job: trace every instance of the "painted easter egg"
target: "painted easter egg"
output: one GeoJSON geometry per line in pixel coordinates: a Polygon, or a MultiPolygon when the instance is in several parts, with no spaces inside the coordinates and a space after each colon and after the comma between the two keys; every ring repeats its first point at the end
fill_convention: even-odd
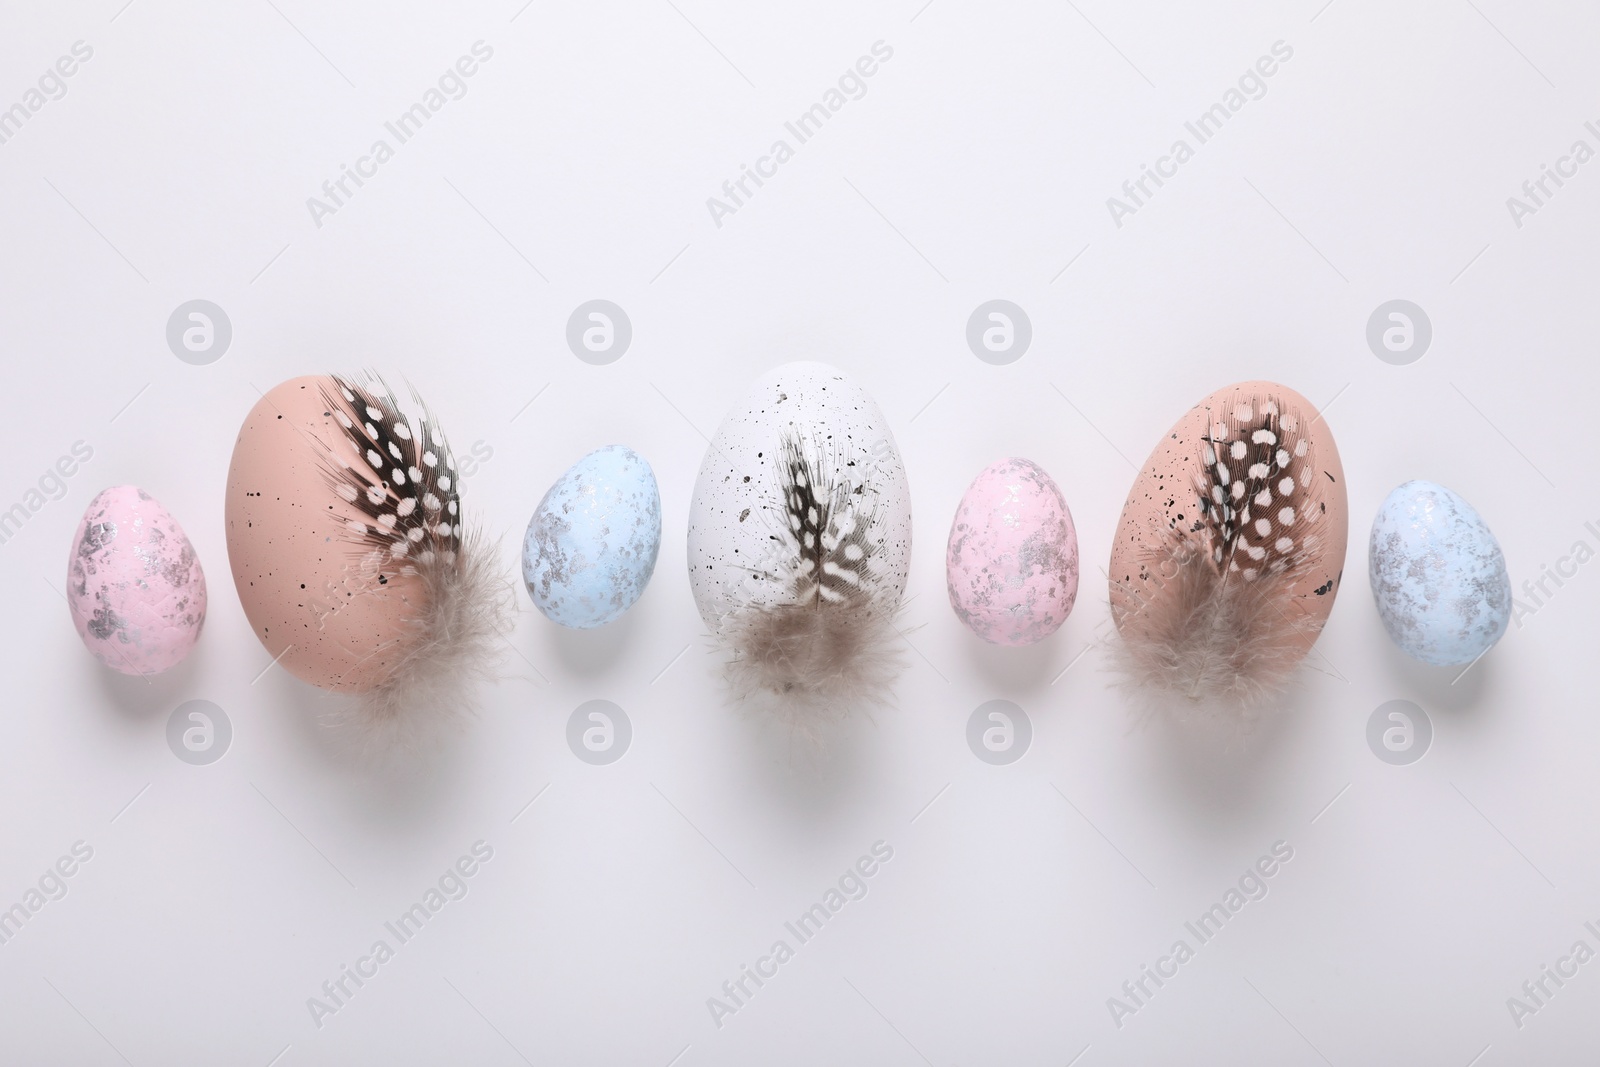
{"type": "Polygon", "coordinates": [[[1512,605],[1511,585],[1502,550],[1486,523],[1465,500],[1448,488],[1419,479],[1402,484],[1388,495],[1374,519],[1369,542],[1369,580],[1380,618],[1391,639],[1407,654],[1430,665],[1449,666],[1469,664],[1498,642],[1509,624],[1512,605]]]}
{"type": "Polygon", "coordinates": [[[522,576],[533,602],[546,617],[561,625],[581,629],[598,627],[616,619],[637,601],[651,578],[659,551],[661,531],[660,497],[653,471],[642,457],[627,447],[613,444],[591,452],[572,465],[546,492],[527,527],[522,554],[522,576]]]}
{"type": "Polygon", "coordinates": [[[73,539],[68,563],[67,596],[75,627],[84,644],[102,664],[127,675],[148,675],[167,670],[185,658],[200,637],[207,609],[207,588],[199,558],[179,523],[154,497],[138,487],[125,485],[105,489],[90,502],[73,539]]]}
{"type": "Polygon", "coordinates": [[[464,678],[479,671],[504,621],[495,562],[463,515],[456,463],[436,421],[424,407],[408,413],[384,384],[331,375],[294,378],[268,391],[248,413],[235,444],[229,472],[225,519],[231,569],[247,619],[273,660],[298,678],[325,689],[369,693],[368,710],[386,714],[409,704],[458,705],[464,678]]]}
{"type": "Polygon", "coordinates": [[[947,545],[947,584],[950,603],[961,621],[983,640],[1002,645],[1022,646],[1036,643],[1057,630],[1072,610],[1078,588],[1079,558],[1077,535],[1071,514],[1059,487],[1041,467],[1027,459],[1007,458],[990,465],[974,479],[958,505],[947,545]]]}
{"type": "Polygon", "coordinates": [[[706,453],[694,488],[688,535],[689,574],[697,606],[707,626],[734,653],[727,672],[736,694],[772,693],[793,708],[838,714],[857,699],[881,699],[897,672],[899,649],[892,621],[907,582],[911,545],[911,507],[904,465],[885,418],[874,401],[845,373],[824,363],[799,362],[782,365],[761,378],[721,424],[706,453]]]}
{"type": "Polygon", "coordinates": [[[1201,400],[1165,434],[1140,471],[1122,511],[1110,562],[1110,598],[1114,622],[1123,640],[1116,648],[1128,680],[1156,691],[1247,707],[1279,693],[1313,644],[1329,614],[1341,580],[1348,535],[1348,509],[1343,472],[1331,430],[1305,397],[1281,385],[1255,381],[1224,387],[1201,400]]]}

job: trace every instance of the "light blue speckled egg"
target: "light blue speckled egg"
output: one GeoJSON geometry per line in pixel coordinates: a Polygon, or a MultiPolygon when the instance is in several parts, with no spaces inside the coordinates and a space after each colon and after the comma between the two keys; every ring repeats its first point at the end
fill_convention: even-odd
{"type": "Polygon", "coordinates": [[[652,469],[642,457],[627,447],[612,444],[587,454],[566,471],[547,492],[534,513],[526,532],[522,556],[523,577],[532,599],[543,614],[556,623],[578,629],[597,628],[618,618],[640,597],[652,575],[660,547],[661,515],[659,491],[652,469]]]}
{"type": "Polygon", "coordinates": [[[1467,665],[1493,646],[1507,629],[1512,605],[1511,586],[1502,550],[1484,521],[1466,501],[1447,488],[1425,481],[1409,481],[1388,495],[1374,520],[1369,545],[1369,577],[1378,612],[1390,637],[1406,654],[1434,666],[1467,665]]]}

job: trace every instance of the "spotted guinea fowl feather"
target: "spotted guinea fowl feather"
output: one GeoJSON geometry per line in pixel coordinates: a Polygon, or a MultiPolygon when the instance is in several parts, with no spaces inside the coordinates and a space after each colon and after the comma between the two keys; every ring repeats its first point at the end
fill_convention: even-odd
{"type": "Polygon", "coordinates": [[[427,405],[411,391],[415,416],[408,415],[383,380],[372,374],[368,383],[335,374],[323,388],[324,403],[344,434],[323,470],[331,491],[361,515],[346,522],[344,537],[376,558],[380,584],[384,565],[422,580],[421,604],[403,601],[409,612],[400,642],[405,649],[384,681],[364,694],[360,715],[373,748],[398,740],[425,740],[439,721],[449,722],[471,707],[473,684],[489,678],[500,634],[508,630],[512,590],[495,562],[495,550],[467,520],[462,510],[458,472],[449,445],[427,405]]]}
{"type": "Polygon", "coordinates": [[[796,560],[796,602],[818,606],[844,604],[870,593],[874,544],[869,535],[875,518],[872,505],[864,505],[858,514],[856,501],[865,495],[854,491],[849,482],[830,481],[823,462],[808,452],[804,439],[796,431],[784,434],[780,448],[783,472],[781,487],[787,518],[790,545],[796,560]]]}
{"type": "Polygon", "coordinates": [[[1245,581],[1301,569],[1318,548],[1318,539],[1311,529],[1327,510],[1320,500],[1309,506],[1311,480],[1317,467],[1312,440],[1303,434],[1303,416],[1297,411],[1282,411],[1277,400],[1267,397],[1234,406],[1204,434],[1194,483],[1201,515],[1196,527],[1207,532],[1213,564],[1229,576],[1245,581]]]}
{"type": "Polygon", "coordinates": [[[354,459],[330,473],[334,491],[363,514],[366,521],[352,520],[349,528],[368,545],[415,565],[430,565],[437,556],[450,563],[461,544],[459,486],[451,452],[426,409],[414,426],[401,409],[391,390],[378,379],[374,390],[350,379],[334,376],[332,389],[324,388],[324,399],[339,425],[343,428],[354,459]]]}
{"type": "Polygon", "coordinates": [[[821,723],[842,717],[854,703],[883,701],[902,664],[891,618],[895,603],[885,607],[873,561],[883,534],[878,528],[878,498],[854,464],[840,464],[792,427],[781,436],[774,494],[781,503],[774,510],[783,518],[781,532],[776,533],[775,570],[790,579],[791,596],[780,603],[747,607],[731,621],[726,635],[737,654],[727,667],[731,684],[740,697],[762,694],[778,697],[771,708],[797,732],[814,738],[821,723]]]}
{"type": "Polygon", "coordinates": [[[1318,558],[1327,506],[1313,484],[1318,465],[1305,414],[1271,395],[1240,396],[1214,413],[1193,460],[1191,484],[1199,514],[1188,524],[1161,531],[1138,564],[1146,583],[1120,582],[1112,613],[1124,640],[1114,646],[1125,675],[1146,691],[1250,711],[1280,692],[1322,625],[1287,594],[1290,587],[1318,558]]]}

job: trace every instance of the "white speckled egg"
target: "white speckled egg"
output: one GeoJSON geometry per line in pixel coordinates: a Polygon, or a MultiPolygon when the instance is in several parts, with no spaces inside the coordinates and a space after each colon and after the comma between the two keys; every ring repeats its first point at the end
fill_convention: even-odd
{"type": "Polygon", "coordinates": [[[742,403],[723,420],[708,449],[695,485],[688,536],[689,570],[696,603],[707,625],[718,632],[728,614],[749,606],[785,603],[795,599],[797,581],[842,595],[861,595],[890,606],[897,606],[907,580],[911,542],[911,508],[904,466],[888,425],[876,403],[844,372],[819,362],[794,362],[778,367],[756,382],[742,403]],[[795,489],[823,497],[823,506],[837,508],[854,526],[868,531],[871,578],[854,585],[833,574],[796,574],[799,541],[827,539],[829,533],[812,527],[822,516],[791,515],[795,489]]]}
{"type": "Polygon", "coordinates": [[[736,695],[776,695],[774,710],[807,732],[817,721],[839,717],[857,703],[884,701],[900,668],[899,639],[892,622],[906,585],[911,549],[911,507],[903,462],[882,412],[860,386],[838,369],[813,361],[782,365],[759,380],[718,429],[701,465],[691,506],[687,546],[691,585],[702,619],[735,656],[725,666],[736,695]]]}
{"type": "Polygon", "coordinates": [[[1077,537],[1072,517],[1058,486],[1041,467],[1027,459],[1009,458],[994,463],[979,474],[964,494],[952,523],[947,550],[947,583],[950,602],[958,617],[974,634],[992,643],[1013,646],[1032,645],[1059,629],[1072,609],[1078,588],[1079,558],[1077,537]]]}
{"type": "Polygon", "coordinates": [[[579,630],[601,626],[619,617],[641,596],[652,575],[660,546],[661,518],[659,490],[650,465],[632,449],[613,444],[583,456],[556,481],[537,506],[526,533],[522,558],[523,578],[534,603],[549,620],[579,630]]]}
{"type": "Polygon", "coordinates": [[[146,675],[165,671],[183,660],[197,642],[205,619],[208,595],[202,568],[193,547],[179,524],[154,497],[133,485],[105,489],[93,499],[80,522],[71,547],[67,584],[69,607],[80,638],[102,664],[127,675],[146,675]]]}
{"type": "Polygon", "coordinates": [[[1464,499],[1445,487],[1425,481],[1409,481],[1388,494],[1374,521],[1369,544],[1369,579],[1380,618],[1393,641],[1410,656],[1429,664],[1446,667],[1470,663],[1496,644],[1508,626],[1512,605],[1511,586],[1502,550],[1486,523],[1464,499]]]}

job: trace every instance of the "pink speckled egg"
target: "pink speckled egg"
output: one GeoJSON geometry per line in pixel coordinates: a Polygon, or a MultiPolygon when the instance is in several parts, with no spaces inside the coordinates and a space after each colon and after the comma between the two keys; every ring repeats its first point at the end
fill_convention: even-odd
{"type": "Polygon", "coordinates": [[[203,625],[207,603],[206,583],[198,557],[180,525],[154,497],[132,485],[105,489],[93,499],[78,526],[69,557],[67,597],[77,631],[84,644],[102,664],[128,675],[146,675],[165,671],[180,662],[196,644],[203,625]]]}
{"type": "Polygon", "coordinates": [[[970,484],[957,509],[947,547],[947,583],[951,605],[964,624],[985,641],[1008,646],[1032,645],[1060,628],[1074,605],[1079,580],[1079,551],[1074,523],[1061,491],[1045,471],[1028,459],[1006,458],[989,466],[970,484]]]}

